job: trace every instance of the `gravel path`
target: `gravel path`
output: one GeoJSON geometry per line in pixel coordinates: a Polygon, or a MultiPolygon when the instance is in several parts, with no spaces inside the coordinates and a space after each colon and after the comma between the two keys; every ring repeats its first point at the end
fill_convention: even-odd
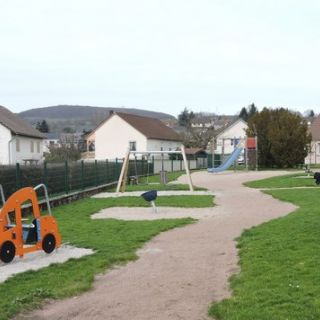
{"type": "Polygon", "coordinates": [[[37,310],[18,319],[68,319],[153,320],[203,320],[208,319],[207,313],[209,305],[214,301],[218,301],[229,296],[228,278],[234,273],[239,271],[237,252],[234,239],[240,235],[243,229],[251,227],[280,216],[284,216],[295,209],[293,205],[281,202],[255,189],[250,189],[242,186],[242,182],[278,175],[285,172],[274,171],[272,172],[244,172],[238,173],[228,172],[224,174],[209,174],[205,172],[199,172],[192,174],[195,185],[206,187],[215,192],[217,205],[214,209],[216,213],[210,218],[204,219],[192,225],[168,231],[157,236],[143,247],[139,252],[140,259],[106,273],[97,277],[93,290],[78,297],[52,303],[47,305],[41,310],[37,310]]]}

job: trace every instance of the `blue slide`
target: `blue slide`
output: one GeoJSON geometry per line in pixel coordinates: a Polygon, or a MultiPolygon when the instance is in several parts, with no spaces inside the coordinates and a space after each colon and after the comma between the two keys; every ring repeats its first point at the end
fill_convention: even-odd
{"type": "Polygon", "coordinates": [[[221,172],[228,169],[237,159],[241,153],[243,149],[243,147],[237,147],[229,157],[230,158],[227,158],[225,162],[220,165],[219,167],[213,168],[208,168],[208,172],[214,173],[217,172],[221,172]]]}

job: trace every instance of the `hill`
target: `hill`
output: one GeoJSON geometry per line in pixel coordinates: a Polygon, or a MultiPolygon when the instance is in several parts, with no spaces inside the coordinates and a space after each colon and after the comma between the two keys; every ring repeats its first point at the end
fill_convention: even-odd
{"type": "Polygon", "coordinates": [[[109,113],[112,110],[116,112],[121,112],[160,119],[161,120],[175,119],[172,115],[164,113],[132,108],[121,108],[99,107],[88,106],[68,105],[59,105],[57,106],[53,106],[27,110],[18,114],[32,124],[34,124],[45,119],[49,125],[50,130],[51,132],[74,131],[90,130],[97,126],[109,113]]]}

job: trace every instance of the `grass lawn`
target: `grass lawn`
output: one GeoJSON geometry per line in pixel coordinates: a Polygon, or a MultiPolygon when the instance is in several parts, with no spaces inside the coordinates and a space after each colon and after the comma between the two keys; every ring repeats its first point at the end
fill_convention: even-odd
{"type": "MultiPolygon", "coordinates": [[[[160,175],[156,174],[148,177],[143,177],[139,178],[139,185],[126,185],[125,192],[138,191],[146,191],[151,190],[166,191],[183,190],[189,191],[189,184],[178,184],[180,183],[172,184],[174,183],[166,184],[160,184],[160,175]]],[[[184,171],[179,171],[175,172],[167,172],[168,182],[171,182],[176,180],[186,172],[184,171]]],[[[203,191],[208,189],[198,187],[194,187],[194,190],[199,191],[203,191]]],[[[114,188],[107,191],[115,192],[116,188],[114,188]]]]}
{"type": "MultiPolygon", "coordinates": [[[[150,183],[160,183],[160,176],[159,174],[155,174],[148,177],[141,177],[138,182],[145,183],[148,181],[150,183]]],[[[174,171],[172,172],[167,172],[168,183],[169,182],[174,181],[178,179],[178,178],[187,173],[184,171],[174,171]]]]}
{"type": "MultiPolygon", "coordinates": [[[[230,320],[303,320],[320,319],[320,229],[320,195],[318,189],[289,189],[287,190],[274,190],[266,192],[277,199],[294,203],[301,208],[286,217],[280,218],[245,231],[238,240],[241,270],[240,274],[232,277],[231,282],[233,293],[232,297],[212,306],[209,313],[217,319],[230,320]]],[[[273,178],[273,182],[268,178],[268,185],[276,186],[280,178],[273,178]]]]}
{"type": "MultiPolygon", "coordinates": [[[[112,219],[100,220],[91,220],[90,215],[104,208],[115,206],[149,206],[141,197],[128,197],[126,198],[92,199],[85,199],[53,209],[54,214],[58,221],[63,240],[79,247],[91,248],[95,250],[96,254],[78,259],[73,259],[63,264],[56,264],[38,271],[29,271],[15,276],[0,285],[0,320],[6,319],[20,311],[37,307],[46,299],[57,299],[75,295],[91,288],[95,275],[104,271],[115,264],[120,264],[137,258],[135,252],[147,241],[159,233],[170,229],[192,223],[193,219],[181,219],[146,221],[121,221],[112,219]]],[[[178,197],[158,197],[157,206],[205,207],[213,205],[211,196],[180,196],[178,197]]]]}
{"type": "MultiPolygon", "coordinates": [[[[314,179],[309,177],[305,174],[299,173],[300,174],[296,174],[298,173],[294,174],[279,176],[265,179],[256,181],[253,181],[245,183],[246,186],[254,188],[280,188],[303,187],[316,187],[315,181],[314,179]]],[[[313,177],[313,174],[310,174],[311,177],[313,177]]]]}

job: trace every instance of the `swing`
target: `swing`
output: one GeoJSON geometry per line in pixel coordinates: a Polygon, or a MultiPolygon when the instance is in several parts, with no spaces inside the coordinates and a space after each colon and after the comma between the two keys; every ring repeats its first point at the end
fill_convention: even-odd
{"type": "MultiPolygon", "coordinates": [[[[150,163],[149,159],[150,157],[150,153],[146,154],[147,160],[147,167],[146,182],[144,183],[139,182],[139,176],[138,172],[137,157],[135,153],[134,155],[134,161],[135,175],[130,177],[130,182],[134,179],[137,185],[149,185],[150,167],[150,163]]],[[[143,168],[143,158],[141,158],[141,165],[143,168]]]]}

